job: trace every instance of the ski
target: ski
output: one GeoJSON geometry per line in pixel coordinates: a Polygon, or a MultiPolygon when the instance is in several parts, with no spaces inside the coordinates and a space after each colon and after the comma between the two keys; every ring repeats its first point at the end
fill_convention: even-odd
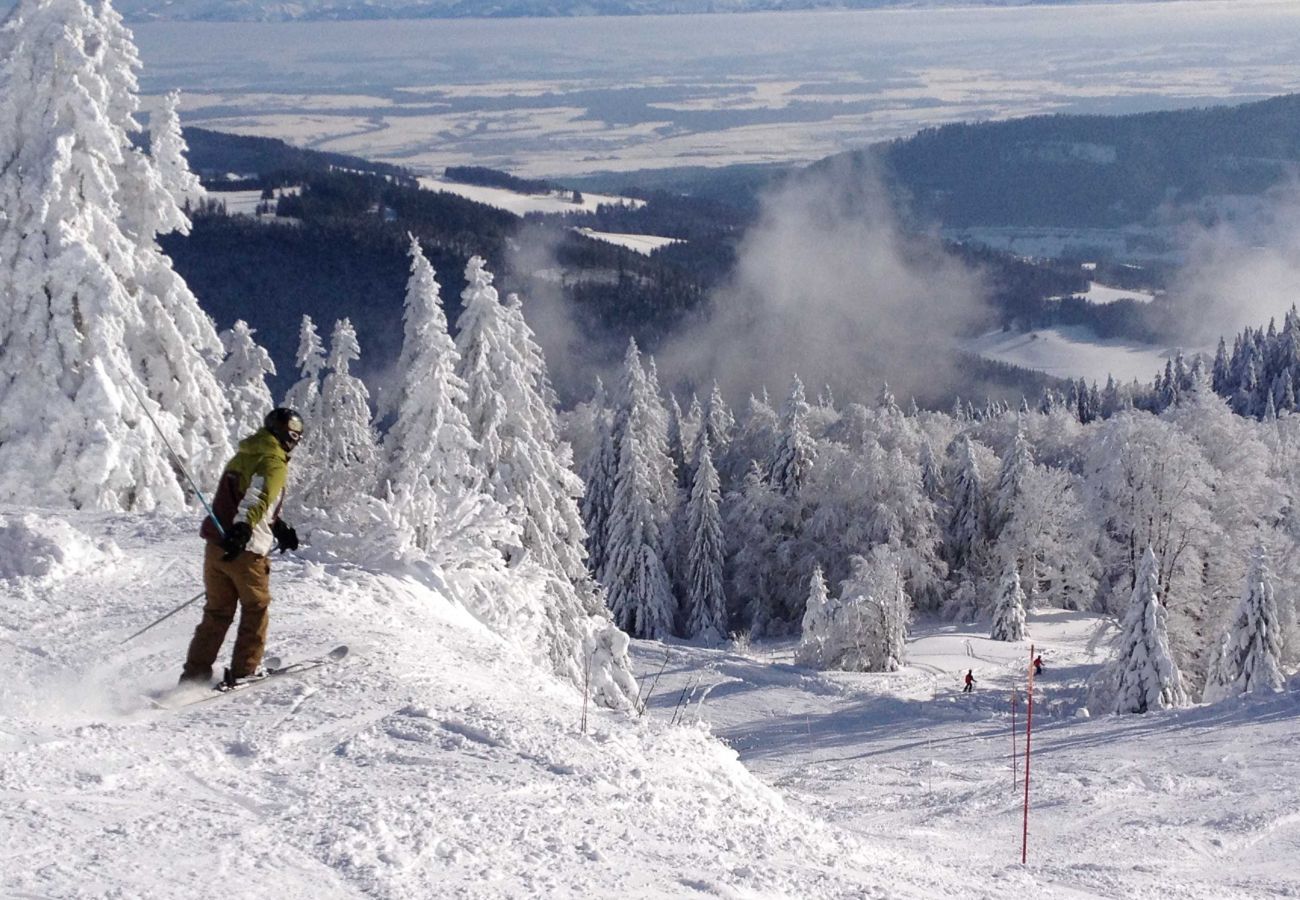
{"type": "Polygon", "coordinates": [[[297,674],[323,667],[343,659],[349,654],[348,645],[340,645],[319,656],[283,663],[277,657],[269,658],[264,664],[266,675],[252,679],[243,679],[229,685],[223,681],[212,686],[212,690],[204,695],[173,704],[163,703],[164,698],[150,698],[153,704],[164,709],[177,709],[212,700],[272,681],[280,676],[297,674]]]}

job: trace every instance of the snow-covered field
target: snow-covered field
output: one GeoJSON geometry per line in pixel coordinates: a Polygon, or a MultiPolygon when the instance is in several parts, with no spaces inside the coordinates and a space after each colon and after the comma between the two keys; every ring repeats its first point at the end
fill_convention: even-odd
{"type": "Polygon", "coordinates": [[[594,212],[601,205],[622,205],[635,208],[644,205],[644,201],[611,195],[581,193],[581,202],[575,203],[570,192],[556,191],[539,194],[523,193],[503,188],[467,184],[430,177],[420,177],[418,182],[422,188],[437,192],[449,193],[522,216],[531,213],[558,214],[573,212],[594,212]]]}
{"type": "Polygon", "coordinates": [[[1077,295],[1091,303],[1102,305],[1127,299],[1142,303],[1151,303],[1154,299],[1154,295],[1148,291],[1132,290],[1104,285],[1095,281],[1090,281],[1088,290],[1077,295]]]}
{"type": "Polygon", "coordinates": [[[588,228],[579,228],[578,231],[585,236],[617,245],[648,256],[655,250],[668,245],[680,242],[679,239],[659,236],[608,232],[598,231],[588,228]]]}
{"type": "MultiPolygon", "coordinates": [[[[1035,714],[1030,866],[1018,865],[1021,789],[1012,779],[1009,695],[1027,660],[1027,647],[987,642],[980,627],[944,625],[917,629],[908,669],[895,675],[821,674],[791,666],[785,644],[737,652],[673,646],[644,718],[593,710],[584,735],[581,694],[520,660],[515,650],[429,586],[305,553],[276,560],[271,651],[292,659],[347,642],[353,652],[336,665],[178,709],[159,709],[147,696],[171,685],[198,611],[190,608],[124,646],[121,639],[193,593],[199,550],[190,519],[6,510],[0,539],[0,895],[18,897],[744,897],[1271,897],[1300,895],[1300,733],[1297,694],[1150,716],[1077,718],[1082,680],[1103,658],[1096,619],[1042,610],[1029,623],[1047,662],[1035,714]],[[959,694],[958,675],[970,666],[980,683],[973,697],[959,694]]],[[[636,660],[648,691],[666,648],[638,643],[636,660]]]]}
{"type": "Polygon", "coordinates": [[[1146,383],[1163,370],[1167,361],[1175,355],[1178,348],[1164,347],[1117,339],[1100,339],[1085,326],[1060,326],[1027,332],[994,330],[964,344],[963,349],[986,358],[1064,378],[1082,378],[1104,384],[1108,375],[1113,375],[1118,382],[1125,383],[1134,379],[1146,383]]]}

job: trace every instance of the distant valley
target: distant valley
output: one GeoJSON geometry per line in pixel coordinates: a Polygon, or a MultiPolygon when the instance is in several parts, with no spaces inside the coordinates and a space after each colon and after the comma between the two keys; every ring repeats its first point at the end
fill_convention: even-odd
{"type": "Polygon", "coordinates": [[[380,19],[558,17],[620,15],[652,15],[761,12],[768,11],[882,9],[897,8],[991,6],[1016,7],[1092,2],[1096,0],[360,0],[303,0],[299,2],[272,2],[268,0],[120,0],[116,6],[133,21],[347,21],[380,19]]]}

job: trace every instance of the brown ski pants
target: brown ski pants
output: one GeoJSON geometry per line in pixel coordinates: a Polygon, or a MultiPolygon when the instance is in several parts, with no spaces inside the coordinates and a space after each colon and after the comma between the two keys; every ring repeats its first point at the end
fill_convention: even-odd
{"type": "Polygon", "coordinates": [[[204,582],[206,597],[202,620],[196,629],[189,647],[183,678],[208,678],[238,606],[240,614],[230,669],[234,677],[244,677],[256,670],[263,657],[269,620],[268,611],[271,598],[269,590],[270,560],[247,550],[234,560],[224,561],[222,548],[214,543],[207,543],[204,561],[204,582]]]}

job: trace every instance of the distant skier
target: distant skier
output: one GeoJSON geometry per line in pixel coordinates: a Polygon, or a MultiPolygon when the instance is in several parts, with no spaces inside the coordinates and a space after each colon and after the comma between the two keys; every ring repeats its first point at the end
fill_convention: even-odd
{"type": "Polygon", "coordinates": [[[973,692],[973,689],[975,682],[973,675],[973,670],[968,670],[964,678],[964,684],[963,693],[968,693],[973,692]]]}
{"type": "Polygon", "coordinates": [[[270,553],[277,541],[281,552],[299,548],[296,531],[279,519],[290,455],[303,436],[303,418],[292,409],[276,408],[265,416],[263,428],[241,441],[238,452],[225,467],[213,500],[213,512],[222,525],[220,533],[211,518],[205,518],[199,533],[206,541],[204,564],[205,603],[202,620],[193,634],[180,682],[210,682],[214,663],[238,606],[240,617],[231,663],[223,679],[229,683],[260,674],[268,626],[270,553]]]}
{"type": "Polygon", "coordinates": [[[1035,676],[1041,675],[1043,670],[1043,662],[1041,654],[1038,654],[1033,661],[1034,673],[1035,676]]]}

